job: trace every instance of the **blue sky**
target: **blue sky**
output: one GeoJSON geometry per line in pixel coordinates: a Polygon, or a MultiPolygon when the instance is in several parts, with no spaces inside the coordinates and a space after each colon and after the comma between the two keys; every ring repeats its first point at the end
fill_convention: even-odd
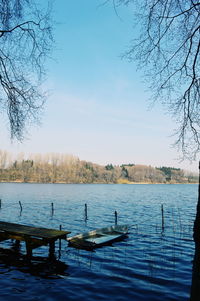
{"type": "Polygon", "coordinates": [[[111,163],[115,164],[130,163],[146,164],[154,166],[174,166],[190,170],[197,171],[197,162],[191,164],[187,161],[180,163],[178,159],[180,155],[172,145],[175,138],[171,136],[176,126],[165,112],[163,107],[158,103],[149,110],[150,104],[149,100],[150,94],[147,85],[143,83],[142,72],[136,68],[136,63],[120,59],[122,53],[126,50],[133,36],[134,30],[131,7],[119,7],[117,16],[111,4],[99,6],[104,0],[54,0],[54,8],[55,30],[54,34],[55,44],[52,54],[53,60],[46,61],[47,73],[47,80],[44,87],[50,91],[50,95],[46,104],[41,126],[30,127],[27,137],[22,144],[17,142],[11,143],[6,117],[2,116],[0,124],[1,128],[1,148],[12,152],[37,153],[53,152],[73,154],[81,159],[101,164],[111,163]]]}

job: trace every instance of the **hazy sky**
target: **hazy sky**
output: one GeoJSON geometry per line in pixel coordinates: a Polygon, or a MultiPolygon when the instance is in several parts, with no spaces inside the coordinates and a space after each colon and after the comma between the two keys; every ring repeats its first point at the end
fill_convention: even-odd
{"type": "Polygon", "coordinates": [[[142,73],[137,70],[135,62],[130,62],[121,59],[121,55],[128,47],[133,36],[134,31],[131,8],[124,7],[118,8],[118,16],[111,5],[98,6],[105,0],[54,0],[55,44],[52,54],[53,60],[48,60],[46,65],[48,69],[46,87],[50,92],[40,127],[30,127],[27,139],[22,143],[11,143],[6,117],[1,115],[0,127],[1,148],[12,152],[39,153],[52,152],[73,154],[81,159],[101,164],[111,163],[116,164],[128,163],[145,164],[156,166],[172,166],[197,171],[197,161],[191,165],[187,160],[179,164],[180,155],[172,145],[175,139],[172,135],[176,126],[160,104],[156,104],[153,108],[149,109],[149,101],[150,91],[147,91],[147,84],[143,83],[142,73]]]}

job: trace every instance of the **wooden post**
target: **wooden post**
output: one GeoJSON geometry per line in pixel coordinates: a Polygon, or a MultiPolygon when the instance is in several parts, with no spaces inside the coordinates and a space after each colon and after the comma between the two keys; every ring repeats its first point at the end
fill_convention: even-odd
{"type": "Polygon", "coordinates": [[[25,241],[26,246],[26,250],[28,259],[30,259],[31,261],[32,255],[32,251],[31,244],[27,241],[25,241]]]}
{"type": "MultiPolygon", "coordinates": [[[[15,240],[15,242],[13,244],[13,248],[15,252],[19,252],[20,248],[20,240],[15,240]]],[[[13,242],[13,239],[12,240],[13,242]]]]}
{"type": "Polygon", "coordinates": [[[54,241],[50,241],[49,244],[49,258],[51,259],[55,259],[55,254],[54,256],[55,250],[55,241],[53,240],[54,241]]]}
{"type": "MultiPolygon", "coordinates": [[[[59,239],[59,256],[60,258],[61,248],[61,239],[59,239]]],[[[60,232],[62,229],[62,225],[60,225],[59,228],[60,232]]]]}
{"type": "Polygon", "coordinates": [[[117,211],[114,212],[115,216],[115,225],[117,225],[118,219],[118,215],[117,211]]]}
{"type": "Polygon", "coordinates": [[[1,208],[2,200],[0,198],[0,210],[1,208]]]}
{"type": "Polygon", "coordinates": [[[51,203],[51,213],[53,217],[54,211],[54,205],[55,204],[51,203]]]}
{"type": "Polygon", "coordinates": [[[22,207],[21,201],[19,201],[20,209],[21,212],[23,208],[22,207]]]}
{"type": "Polygon", "coordinates": [[[88,218],[87,209],[87,204],[85,204],[85,220],[86,222],[88,218]]]}
{"type": "Polygon", "coordinates": [[[164,212],[163,203],[161,206],[162,222],[162,231],[164,231],[164,212]]]}

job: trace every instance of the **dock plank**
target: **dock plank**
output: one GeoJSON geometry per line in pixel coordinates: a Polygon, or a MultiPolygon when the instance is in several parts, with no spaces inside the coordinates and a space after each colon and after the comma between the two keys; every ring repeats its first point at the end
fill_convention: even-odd
{"type": "Polygon", "coordinates": [[[27,254],[30,258],[32,255],[32,250],[40,246],[49,244],[49,248],[50,256],[53,256],[53,254],[55,247],[55,241],[58,239],[66,239],[68,234],[72,232],[66,231],[53,229],[36,227],[24,225],[19,224],[0,221],[0,241],[6,240],[9,239],[14,239],[17,241],[25,241],[26,245],[27,254]]]}
{"type": "Polygon", "coordinates": [[[68,231],[58,230],[52,229],[35,227],[24,225],[12,223],[4,222],[0,221],[0,231],[5,231],[6,233],[22,235],[33,236],[44,239],[51,240],[55,240],[63,237],[72,232],[68,231]]]}

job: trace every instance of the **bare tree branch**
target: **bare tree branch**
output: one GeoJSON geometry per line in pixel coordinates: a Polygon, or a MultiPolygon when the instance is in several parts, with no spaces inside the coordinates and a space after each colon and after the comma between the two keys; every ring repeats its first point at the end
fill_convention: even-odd
{"type": "Polygon", "coordinates": [[[39,10],[33,0],[0,0],[0,37],[1,41],[0,52],[0,108],[7,113],[10,126],[11,137],[19,140],[23,139],[25,130],[28,124],[37,121],[45,100],[45,95],[40,92],[41,80],[45,72],[43,65],[45,57],[49,54],[52,38],[50,20],[50,6],[47,7],[45,12],[44,8],[39,10]]]}
{"type": "Polygon", "coordinates": [[[130,47],[123,56],[131,61],[137,59],[139,68],[144,68],[144,74],[148,80],[153,99],[162,102],[168,109],[177,123],[176,138],[175,145],[182,149],[183,156],[191,160],[195,159],[200,150],[200,2],[196,0],[165,0],[143,0],[139,1],[135,0],[115,0],[115,5],[131,5],[138,10],[134,15],[134,20],[136,20],[139,28],[135,34],[137,37],[132,42],[130,47]]]}

